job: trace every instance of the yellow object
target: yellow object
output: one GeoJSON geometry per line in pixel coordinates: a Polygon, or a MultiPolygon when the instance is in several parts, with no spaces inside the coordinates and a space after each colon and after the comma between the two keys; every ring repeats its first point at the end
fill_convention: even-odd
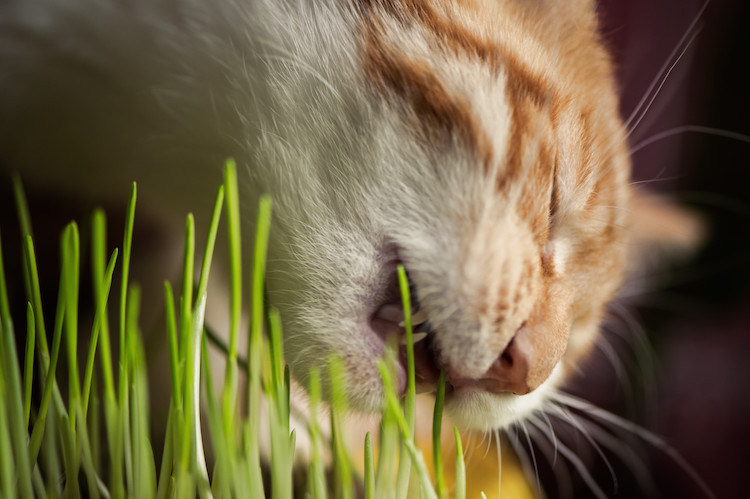
{"type": "MultiPolygon", "coordinates": [[[[486,439],[479,438],[462,434],[462,439],[466,464],[466,499],[480,498],[482,491],[488,499],[498,498],[515,499],[535,499],[537,495],[529,484],[514,451],[506,446],[501,446],[502,473],[498,481],[498,465],[496,445],[494,440],[488,444],[486,439]],[[502,489],[498,495],[498,483],[502,489]]],[[[454,461],[455,451],[455,446],[452,435],[445,434],[441,440],[443,447],[442,451],[445,482],[451,498],[454,491],[455,471],[454,461]]],[[[425,460],[434,479],[434,470],[432,464],[432,446],[431,437],[425,440],[423,435],[417,434],[416,439],[419,447],[425,456],[425,460]]]]}
{"type": "MultiPolygon", "coordinates": [[[[498,465],[496,444],[494,440],[488,444],[487,437],[483,439],[481,435],[462,433],[462,438],[466,467],[466,499],[479,499],[483,492],[488,499],[502,498],[507,499],[534,499],[538,496],[528,481],[514,451],[506,446],[501,447],[502,473],[500,484],[501,489],[498,495],[498,465]]],[[[418,396],[416,406],[415,442],[424,455],[425,461],[434,483],[434,473],[432,447],[432,414],[434,401],[432,397],[418,396]]],[[[455,444],[453,432],[453,425],[447,418],[443,421],[441,441],[445,484],[450,498],[454,498],[455,474],[455,444]]],[[[364,442],[364,433],[369,430],[373,435],[377,435],[378,419],[363,417],[349,427],[349,442],[364,442]]],[[[364,469],[363,450],[358,448],[351,453],[355,458],[355,465],[361,473],[364,469]]],[[[417,489],[409,497],[419,497],[417,489]]]]}

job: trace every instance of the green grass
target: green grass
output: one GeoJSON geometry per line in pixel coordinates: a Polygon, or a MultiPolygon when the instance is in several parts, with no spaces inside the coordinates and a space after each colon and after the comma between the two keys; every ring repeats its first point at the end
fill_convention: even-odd
{"type": "MultiPolygon", "coordinates": [[[[82,331],[79,310],[81,250],[78,226],[73,222],[64,228],[60,242],[60,267],[57,304],[42,303],[40,283],[29,214],[19,179],[13,180],[23,240],[24,290],[7,289],[0,244],[0,497],[261,497],[292,498],[296,431],[308,433],[312,453],[307,468],[307,494],[314,499],[332,496],[350,498],[362,489],[366,498],[401,498],[416,493],[426,498],[450,497],[441,473],[444,465],[439,451],[431,457],[439,478],[433,484],[423,455],[414,442],[415,409],[413,352],[408,285],[403,267],[398,270],[406,316],[408,389],[403,401],[396,394],[393,379],[393,350],[378,364],[386,390],[379,435],[367,434],[364,446],[364,471],[356,471],[351,449],[361,447],[344,439],[347,410],[344,365],[337,357],[330,360],[327,373],[310,372],[310,416],[308,428],[290,429],[290,377],[283,360],[281,321],[277,310],[264,301],[264,278],[272,206],[270,198],[260,198],[257,221],[240,223],[236,167],[228,160],[223,185],[219,187],[195,287],[195,228],[192,214],[186,217],[182,285],[177,297],[168,281],[164,284],[165,340],[169,350],[170,402],[161,442],[151,441],[145,352],[138,320],[141,290],[128,280],[137,194],[135,184],[129,200],[122,249],[106,254],[106,219],[99,209],[91,217],[91,267],[94,313],[92,330],[82,331]],[[204,324],[208,281],[217,233],[222,217],[226,226],[231,274],[228,343],[216,345],[227,354],[225,372],[215,373],[207,357],[209,335],[204,324]],[[26,323],[10,317],[9,293],[27,296],[26,323]],[[264,490],[259,434],[270,435],[268,471],[270,490],[264,490]],[[242,252],[240,230],[241,226],[256,228],[254,248],[242,252]],[[118,356],[113,355],[109,317],[117,317],[118,356]],[[55,305],[50,347],[43,308],[55,305]],[[115,272],[120,274],[119,302],[113,310],[111,288],[115,272]],[[251,289],[243,293],[243,263],[249,264],[251,289]],[[243,307],[250,311],[249,332],[239,329],[243,307]],[[244,360],[238,351],[238,337],[249,334],[244,360]],[[331,437],[327,437],[320,424],[326,412],[330,420],[331,437]],[[263,396],[268,417],[262,419],[260,411],[263,396]],[[215,390],[214,377],[223,381],[221,390],[215,390]],[[15,339],[26,337],[20,351],[15,339]],[[242,254],[252,255],[252,260],[242,262],[242,254]],[[330,393],[327,403],[320,395],[330,393]]],[[[460,438],[456,430],[456,484],[450,496],[464,497],[465,481],[460,438]]],[[[433,423],[434,448],[440,449],[440,429],[444,388],[442,376],[433,423]]]]}

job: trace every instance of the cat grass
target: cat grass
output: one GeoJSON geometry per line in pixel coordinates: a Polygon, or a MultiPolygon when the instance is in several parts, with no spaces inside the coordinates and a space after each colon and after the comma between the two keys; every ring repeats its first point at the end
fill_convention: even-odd
{"type": "Polygon", "coordinates": [[[443,478],[444,465],[440,451],[444,376],[440,378],[433,421],[433,455],[429,457],[437,479],[431,478],[425,456],[414,441],[415,409],[414,362],[408,284],[404,268],[399,268],[407,343],[407,394],[400,399],[395,391],[392,367],[396,357],[392,348],[378,366],[386,390],[378,435],[366,434],[364,445],[344,439],[347,407],[343,362],[332,357],[325,373],[314,371],[309,375],[310,418],[306,428],[290,428],[290,371],[284,363],[280,313],[264,301],[264,279],[272,206],[270,198],[261,198],[255,224],[254,248],[242,250],[240,232],[239,200],[235,164],[227,161],[223,184],[218,190],[202,258],[197,265],[195,225],[191,214],[186,217],[182,282],[179,290],[164,282],[165,338],[169,352],[170,403],[160,442],[152,440],[148,399],[147,358],[139,326],[140,288],[128,279],[137,194],[135,183],[128,201],[122,247],[106,254],[106,218],[101,210],[91,216],[91,266],[94,315],[91,330],[82,330],[79,311],[81,249],[78,226],[73,221],[62,231],[57,303],[42,303],[40,288],[54,283],[39,283],[31,222],[19,179],[15,179],[15,193],[24,245],[23,262],[24,290],[7,288],[0,245],[0,497],[158,497],[209,497],[292,498],[297,430],[306,432],[311,444],[304,489],[310,498],[366,496],[372,498],[419,496],[427,498],[465,497],[466,482],[461,439],[455,427],[455,481],[450,491],[443,478]],[[230,264],[228,338],[225,343],[207,330],[205,321],[208,281],[218,228],[223,223],[226,227],[230,264]],[[26,317],[11,318],[8,294],[26,294],[26,317]],[[226,368],[220,373],[208,363],[208,349],[217,347],[226,353],[226,368]],[[119,302],[114,302],[112,283],[117,272],[120,276],[119,302]],[[240,328],[242,309],[250,311],[249,331],[240,328]],[[46,325],[43,307],[55,306],[54,321],[46,325]],[[269,435],[270,452],[261,453],[260,433],[269,435]],[[243,290],[244,263],[249,264],[250,290],[243,290]],[[248,334],[247,351],[238,352],[239,337],[248,334]],[[329,417],[330,435],[319,425],[321,417],[329,417]],[[353,456],[354,448],[364,448],[363,456],[353,456]],[[265,399],[265,417],[261,417],[261,399],[265,399]],[[323,403],[322,392],[329,393],[328,403],[323,403]],[[113,356],[113,340],[120,346],[113,356]],[[15,342],[25,337],[21,350],[15,342]],[[356,468],[361,457],[365,469],[356,468]]]}

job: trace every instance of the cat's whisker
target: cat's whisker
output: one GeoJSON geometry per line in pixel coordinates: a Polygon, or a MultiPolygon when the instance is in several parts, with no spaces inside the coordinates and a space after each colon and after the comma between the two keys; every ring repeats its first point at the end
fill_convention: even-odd
{"type": "Polygon", "coordinates": [[[581,423],[595,440],[604,447],[608,449],[615,455],[625,464],[641,486],[645,487],[647,496],[657,497],[656,486],[650,472],[644,463],[643,458],[634,451],[631,446],[604,430],[594,422],[589,420],[581,419],[581,423]]]}
{"type": "Polygon", "coordinates": [[[685,472],[702,491],[708,497],[715,498],[715,495],[696,471],[682,456],[676,449],[667,443],[660,437],[646,429],[630,421],[598,407],[574,396],[557,391],[551,391],[549,397],[560,404],[583,412],[595,419],[609,424],[613,427],[625,430],[645,441],[671,458],[675,464],[685,472]]]}
{"type": "MultiPolygon", "coordinates": [[[[641,150],[656,142],[675,136],[688,133],[697,133],[725,138],[750,144],[750,136],[741,133],[724,130],[706,126],[696,125],[682,125],[658,133],[642,141],[630,148],[631,155],[634,155],[641,150]]],[[[660,180],[655,178],[653,181],[660,180]]]]}
{"type": "Polygon", "coordinates": [[[535,483],[535,477],[533,474],[534,469],[529,458],[529,455],[526,449],[521,443],[518,438],[518,426],[514,424],[513,428],[515,433],[513,440],[509,436],[507,439],[520,462],[521,468],[528,483],[535,483]]]}
{"type": "Polygon", "coordinates": [[[645,114],[672,70],[692,42],[697,33],[693,33],[706,8],[711,0],[706,0],[701,7],[696,15],[662,65],[641,99],[633,110],[628,118],[625,122],[625,129],[632,131],[637,127],[638,123],[631,127],[632,123],[640,113],[639,123],[645,114]],[[670,64],[683,46],[685,46],[675,62],[670,64]],[[650,95],[656,92],[647,105],[646,102],[650,95]],[[641,112],[645,105],[646,109],[641,112]],[[659,88],[655,90],[658,84],[659,88]]]}
{"type": "Polygon", "coordinates": [[[643,386],[647,388],[656,386],[656,363],[654,351],[648,338],[643,328],[638,320],[631,311],[621,304],[614,303],[611,309],[624,322],[628,329],[624,331],[619,328],[614,327],[607,329],[622,339],[631,346],[632,351],[638,366],[639,373],[644,379],[643,386]]]}
{"type": "Polygon", "coordinates": [[[542,489],[541,486],[539,472],[534,450],[530,435],[524,421],[523,420],[519,422],[525,436],[531,458],[533,464],[536,481],[536,488],[539,493],[542,489]]]}
{"type": "MultiPolygon", "coordinates": [[[[626,132],[624,137],[616,139],[602,154],[602,163],[608,162],[622,143],[628,140],[649,111],[653,103],[660,93],[673,71],[698,35],[700,30],[696,26],[711,0],[706,0],[665,61],[657,72],[655,77],[624,124],[626,132]]],[[[601,175],[606,174],[613,166],[602,170],[601,175]]]]}
{"type": "Polygon", "coordinates": [[[616,350],[608,339],[605,334],[600,334],[595,342],[595,346],[604,356],[609,362],[619,383],[625,392],[628,402],[632,403],[634,399],[634,392],[633,387],[626,372],[623,362],[616,350]]]}
{"type": "Polygon", "coordinates": [[[482,459],[485,459],[489,453],[491,448],[493,434],[493,430],[486,430],[483,435],[482,444],[483,444],[485,440],[485,438],[487,442],[484,454],[483,455],[482,459]]]}
{"type": "Polygon", "coordinates": [[[636,181],[631,181],[630,184],[631,186],[655,184],[661,182],[666,182],[678,180],[681,178],[677,176],[663,177],[659,175],[655,175],[656,178],[638,180],[636,181]]]}
{"type": "MultiPolygon", "coordinates": [[[[549,418],[545,409],[543,408],[540,412],[545,424],[549,431],[549,435],[553,448],[553,457],[551,461],[552,468],[554,467],[557,461],[558,452],[557,449],[557,438],[555,434],[554,428],[549,418]]],[[[538,417],[534,416],[533,417],[532,421],[536,421],[541,427],[541,422],[538,417]]]]}
{"type": "Polygon", "coordinates": [[[546,424],[536,416],[532,416],[528,419],[531,425],[530,431],[534,433],[532,437],[535,443],[550,464],[551,469],[554,474],[557,485],[557,496],[565,498],[573,498],[573,487],[568,466],[564,462],[558,463],[557,458],[558,454],[557,443],[557,439],[554,430],[545,413],[546,409],[542,408],[539,412],[546,421],[546,424]]]}
{"type": "Polygon", "coordinates": [[[557,405],[553,406],[554,411],[549,414],[555,416],[559,419],[567,423],[577,430],[589,443],[600,457],[601,457],[609,472],[613,482],[613,489],[615,493],[618,489],[618,482],[616,474],[609,460],[601,448],[591,436],[585,428],[579,423],[574,415],[567,411],[562,407],[557,405]]]}
{"type": "Polygon", "coordinates": [[[494,433],[494,437],[495,441],[497,458],[498,468],[498,499],[500,499],[501,495],[502,487],[501,489],[502,481],[502,462],[501,445],[500,430],[495,428],[494,433]]]}
{"type": "Polygon", "coordinates": [[[590,491],[597,497],[601,499],[605,499],[607,496],[602,490],[589,472],[582,460],[569,448],[561,442],[558,445],[560,454],[567,459],[570,464],[576,469],[586,485],[588,486],[590,491]]]}
{"type": "Polygon", "coordinates": [[[464,453],[465,469],[471,469],[471,465],[473,458],[475,454],[475,441],[474,434],[472,433],[465,437],[464,453]]]}

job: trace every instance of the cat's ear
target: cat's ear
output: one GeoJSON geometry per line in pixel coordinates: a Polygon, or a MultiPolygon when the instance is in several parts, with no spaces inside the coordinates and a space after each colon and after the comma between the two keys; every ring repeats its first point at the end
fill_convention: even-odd
{"type": "Polygon", "coordinates": [[[632,243],[635,250],[637,263],[651,262],[665,258],[686,258],[699,249],[705,243],[708,233],[708,228],[704,219],[695,212],[657,195],[634,189],[632,193],[631,212],[631,227],[632,243]]]}

